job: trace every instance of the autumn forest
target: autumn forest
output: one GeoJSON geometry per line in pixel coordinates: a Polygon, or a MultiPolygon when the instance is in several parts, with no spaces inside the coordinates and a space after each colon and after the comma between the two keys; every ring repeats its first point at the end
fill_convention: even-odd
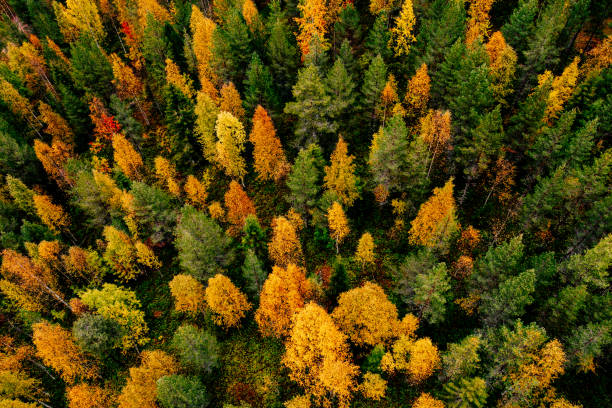
{"type": "Polygon", "coordinates": [[[0,0],[0,408],[600,408],[612,406],[612,296],[609,273],[612,268],[612,0],[0,0]]]}

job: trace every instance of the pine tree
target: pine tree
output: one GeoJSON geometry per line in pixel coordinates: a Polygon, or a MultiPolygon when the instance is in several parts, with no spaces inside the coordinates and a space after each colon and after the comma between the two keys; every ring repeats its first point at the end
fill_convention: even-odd
{"type": "Polygon", "coordinates": [[[387,13],[379,13],[376,18],[373,25],[366,36],[365,45],[369,52],[370,53],[365,54],[372,58],[378,55],[382,56],[385,60],[391,58],[391,49],[388,45],[391,38],[387,23],[389,19],[387,13]]]}
{"type": "Polygon", "coordinates": [[[403,120],[400,116],[395,116],[390,119],[385,128],[381,127],[379,131],[374,134],[370,147],[368,163],[373,176],[373,180],[377,186],[383,186],[384,190],[389,192],[401,190],[406,178],[408,151],[407,129],[403,120]]]}
{"type": "Polygon", "coordinates": [[[253,117],[253,127],[248,139],[254,144],[253,154],[254,162],[254,167],[258,174],[258,178],[262,180],[273,180],[278,181],[288,173],[289,167],[280,141],[276,135],[276,131],[270,117],[264,108],[258,104],[253,117]]]}
{"type": "Polygon", "coordinates": [[[203,375],[210,375],[215,369],[219,367],[219,358],[220,348],[216,338],[213,334],[190,324],[182,324],[175,332],[172,339],[171,346],[176,353],[182,365],[191,371],[203,375]]]}
{"type": "Polygon", "coordinates": [[[488,396],[485,381],[479,377],[473,378],[462,378],[444,385],[444,394],[443,398],[449,408],[469,408],[473,407],[480,408],[484,407],[488,396]]]}
{"type": "Polygon", "coordinates": [[[245,289],[251,296],[257,300],[263,287],[264,281],[266,280],[267,274],[264,270],[261,263],[254,250],[249,248],[247,249],[244,262],[242,266],[242,275],[248,284],[245,289]]]}
{"type": "Polygon", "coordinates": [[[223,19],[223,25],[215,29],[212,36],[213,50],[212,64],[215,74],[224,81],[232,81],[238,84],[242,84],[245,72],[244,67],[247,67],[253,51],[252,36],[241,12],[238,8],[232,8],[223,19]]]}
{"type": "Polygon", "coordinates": [[[295,74],[298,61],[297,56],[297,50],[291,39],[292,34],[284,12],[281,10],[280,1],[274,0],[270,2],[270,13],[267,24],[270,34],[266,46],[267,56],[270,62],[270,69],[277,83],[281,101],[286,101],[291,96],[291,84],[295,84],[295,74]]]}
{"type": "Polygon", "coordinates": [[[104,52],[89,35],[82,35],[76,41],[71,44],[70,75],[76,87],[104,99],[108,97],[113,91],[112,81],[113,77],[113,73],[111,65],[107,56],[104,52]]]}
{"type": "Polygon", "coordinates": [[[381,94],[386,84],[387,72],[386,66],[380,54],[371,60],[367,70],[364,75],[364,80],[361,90],[362,95],[361,106],[364,111],[366,117],[369,121],[369,126],[372,130],[374,126],[376,117],[382,103],[381,94]]]}
{"type": "Polygon", "coordinates": [[[296,136],[294,140],[295,145],[300,146],[304,146],[312,143],[316,143],[323,134],[332,133],[337,130],[337,125],[329,119],[331,98],[326,92],[324,84],[317,67],[312,64],[299,70],[297,81],[292,90],[295,101],[286,104],[284,110],[285,113],[297,116],[297,120],[294,131],[296,136]]]}
{"type": "Polygon", "coordinates": [[[516,51],[518,55],[522,55],[528,44],[528,40],[534,32],[535,26],[535,19],[538,12],[538,4],[537,0],[520,0],[518,6],[514,9],[507,22],[501,29],[503,36],[509,43],[512,48],[516,51]]]}
{"type": "Polygon", "coordinates": [[[269,69],[261,60],[256,52],[254,53],[247,69],[246,77],[243,85],[245,89],[244,95],[245,95],[244,105],[248,115],[255,111],[257,106],[261,105],[270,109],[274,109],[278,107],[279,103],[278,98],[275,92],[275,84],[269,69]]]}
{"type": "Polygon", "coordinates": [[[346,69],[344,64],[341,58],[337,58],[332,67],[328,72],[325,81],[327,92],[331,96],[329,110],[330,117],[334,120],[336,129],[348,131],[346,124],[344,125],[347,121],[351,120],[350,116],[356,97],[355,90],[355,84],[351,75],[346,69]]]}
{"type": "Polygon", "coordinates": [[[246,135],[242,123],[234,116],[231,113],[222,111],[218,114],[216,125],[217,142],[216,143],[216,161],[223,169],[226,174],[230,177],[237,178],[242,182],[243,178],[246,173],[246,164],[244,158],[240,155],[244,150],[244,144],[246,140],[246,135]]]}
{"type": "Polygon", "coordinates": [[[447,273],[447,269],[445,263],[440,263],[426,273],[422,273],[417,275],[414,280],[414,296],[412,301],[419,311],[419,317],[423,318],[432,324],[441,323],[444,319],[447,292],[451,289],[450,283],[450,279],[447,273]]]}
{"type": "Polygon", "coordinates": [[[507,104],[507,97],[512,93],[511,85],[516,70],[517,56],[513,49],[506,42],[500,31],[496,31],[491,37],[489,41],[486,45],[486,50],[489,57],[489,71],[491,79],[490,87],[493,94],[498,103],[507,104]]]}

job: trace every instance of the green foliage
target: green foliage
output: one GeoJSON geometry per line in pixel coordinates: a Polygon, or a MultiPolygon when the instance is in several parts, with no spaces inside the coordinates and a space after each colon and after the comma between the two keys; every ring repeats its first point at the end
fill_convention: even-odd
{"type": "Polygon", "coordinates": [[[205,387],[197,377],[189,377],[181,375],[171,375],[161,377],[157,382],[157,399],[163,408],[204,408],[208,406],[209,402],[208,394],[205,387]]]}
{"type": "Polygon", "coordinates": [[[300,150],[287,179],[287,185],[290,190],[290,193],[287,199],[294,209],[304,215],[308,209],[315,205],[317,197],[321,190],[324,163],[319,145],[311,144],[306,148],[300,150]]]}
{"type": "Polygon", "coordinates": [[[268,110],[277,108],[279,102],[274,89],[274,83],[269,68],[262,62],[257,53],[253,53],[251,60],[247,69],[245,81],[243,85],[245,89],[244,95],[244,105],[247,112],[247,117],[251,117],[254,112],[257,105],[261,105],[268,110]]]}
{"type": "Polygon", "coordinates": [[[426,319],[430,324],[439,323],[444,320],[446,298],[446,294],[450,289],[450,278],[447,273],[446,263],[440,263],[424,274],[423,273],[416,275],[414,282],[414,296],[412,301],[419,311],[419,315],[426,319]]]}
{"type": "Polygon", "coordinates": [[[249,248],[246,251],[245,259],[242,268],[242,275],[246,282],[245,291],[255,298],[258,299],[267,275],[266,271],[264,270],[260,261],[254,251],[255,250],[249,248]]]}
{"type": "Polygon", "coordinates": [[[99,315],[86,314],[80,317],[75,322],[72,329],[74,338],[79,346],[85,351],[93,354],[103,359],[115,348],[120,346],[121,338],[123,334],[121,326],[115,320],[99,315]]]}
{"type": "Polygon", "coordinates": [[[177,329],[172,340],[172,346],[178,355],[181,364],[190,370],[196,373],[210,375],[218,365],[219,353],[219,347],[216,339],[214,335],[196,327],[191,325],[183,325],[177,329]]]}
{"type": "Polygon", "coordinates": [[[104,52],[92,38],[86,35],[82,35],[71,47],[71,76],[76,86],[80,89],[103,98],[109,97],[113,89],[111,81],[113,78],[112,68],[108,59],[104,52]]]}
{"type": "Polygon", "coordinates": [[[148,238],[154,243],[159,243],[170,239],[173,230],[176,223],[177,213],[176,207],[170,195],[156,186],[151,186],[142,182],[136,182],[132,184],[131,194],[134,196],[134,213],[136,221],[140,227],[140,231],[143,237],[148,238]]]}
{"type": "Polygon", "coordinates": [[[385,349],[381,344],[375,346],[367,356],[364,361],[361,367],[362,373],[369,372],[381,374],[382,372],[380,366],[381,361],[385,353],[385,349]]]}
{"type": "Polygon", "coordinates": [[[444,385],[444,399],[448,408],[480,408],[485,406],[487,396],[486,383],[481,377],[470,378],[462,378],[455,382],[452,382],[444,385]]]}

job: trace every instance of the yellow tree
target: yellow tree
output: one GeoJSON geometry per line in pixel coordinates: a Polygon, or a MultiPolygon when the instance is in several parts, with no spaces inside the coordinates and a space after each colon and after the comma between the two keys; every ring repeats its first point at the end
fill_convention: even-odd
{"type": "Polygon", "coordinates": [[[192,82],[188,77],[181,73],[179,68],[171,59],[167,58],[165,61],[166,65],[166,79],[167,83],[175,87],[186,96],[190,98],[194,98],[194,93],[193,89],[192,82]]]}
{"type": "Polygon", "coordinates": [[[211,19],[205,16],[197,6],[193,3],[190,22],[190,26],[192,37],[193,50],[198,66],[199,79],[202,84],[206,82],[214,82],[214,74],[210,64],[212,56],[212,38],[216,25],[211,19]]]}
{"type": "Polygon", "coordinates": [[[256,216],[255,208],[253,203],[241,186],[236,181],[232,180],[228,190],[225,194],[224,198],[227,211],[226,215],[228,221],[232,224],[228,232],[233,236],[238,236],[242,230],[247,216],[252,215],[256,216]]]}
{"type": "Polygon", "coordinates": [[[138,367],[133,367],[129,369],[129,377],[118,398],[118,404],[119,408],[157,408],[156,400],[157,384],[157,380],[164,376],[177,373],[179,369],[179,364],[173,357],[160,350],[142,351],[141,358],[141,365],[138,367]]]}
{"type": "Polygon", "coordinates": [[[409,54],[410,46],[416,39],[413,33],[414,26],[416,22],[413,9],[413,4],[412,0],[404,0],[400,13],[395,20],[395,25],[391,30],[391,40],[397,57],[409,54]]]}
{"type": "Polygon", "coordinates": [[[372,346],[389,343],[393,338],[397,337],[400,325],[397,309],[394,304],[390,302],[382,288],[375,283],[367,282],[362,286],[340,294],[338,301],[338,305],[331,316],[342,331],[347,334],[351,341],[358,346],[372,346]]]}
{"type": "Polygon", "coordinates": [[[441,188],[435,188],[431,197],[424,203],[420,207],[416,217],[411,224],[411,228],[409,232],[409,239],[412,244],[422,245],[433,248],[436,247],[444,247],[452,233],[458,229],[458,224],[455,213],[456,208],[453,193],[453,180],[451,179],[441,188]]]}
{"type": "Polygon", "coordinates": [[[440,364],[440,357],[437,347],[433,344],[429,338],[418,339],[416,341],[409,336],[400,336],[393,344],[391,350],[384,355],[381,361],[381,369],[385,372],[391,374],[399,372],[405,373],[409,376],[409,380],[414,383],[419,383],[430,377],[440,364]]]}
{"type": "Polygon", "coordinates": [[[290,378],[304,388],[307,394],[311,394],[319,404],[327,407],[334,406],[345,408],[349,406],[353,391],[357,388],[356,379],[359,370],[350,360],[350,354],[345,335],[336,327],[332,319],[322,307],[314,303],[310,303],[296,314],[290,336],[285,345],[286,350],[282,360],[283,364],[289,369],[290,378]]]}
{"type": "Polygon", "coordinates": [[[388,12],[396,6],[396,0],[370,0],[369,5],[369,9],[372,14],[379,14],[383,12],[388,12]]]}
{"type": "Polygon", "coordinates": [[[76,381],[96,378],[98,375],[96,367],[92,362],[88,360],[72,338],[71,332],[62,328],[58,325],[53,325],[45,321],[33,324],[32,328],[33,332],[32,336],[33,342],[36,348],[36,355],[40,357],[44,364],[52,368],[59,373],[62,379],[71,385],[76,381]]]}
{"type": "Polygon", "coordinates": [[[375,245],[372,236],[368,231],[362,235],[360,239],[354,256],[356,261],[360,263],[363,269],[366,264],[373,264],[375,260],[375,255],[374,251],[375,249],[375,245]]]}
{"type": "Polygon", "coordinates": [[[331,233],[330,235],[336,242],[336,248],[338,254],[339,252],[339,245],[344,239],[349,234],[350,230],[347,219],[341,205],[335,201],[331,206],[328,211],[327,217],[328,221],[329,228],[331,233]]]}
{"type": "Polygon", "coordinates": [[[68,408],[106,408],[111,405],[111,393],[106,389],[93,385],[89,385],[85,383],[83,383],[67,388],[66,395],[68,402],[68,408]]]}
{"type": "Polygon", "coordinates": [[[356,166],[354,162],[354,155],[348,155],[348,146],[344,139],[340,136],[335,149],[330,158],[330,166],[325,166],[325,173],[324,180],[326,189],[334,193],[339,198],[343,205],[351,206],[359,196],[357,185],[358,181],[355,171],[356,166]]]}
{"type": "Polygon", "coordinates": [[[429,176],[437,155],[439,155],[448,149],[451,135],[451,115],[449,111],[442,112],[438,110],[434,111],[430,111],[429,114],[421,119],[421,130],[420,137],[428,146],[428,150],[431,155],[427,177],[429,176]]]}
{"type": "Polygon", "coordinates": [[[362,384],[359,385],[359,390],[364,397],[373,400],[378,401],[384,398],[387,386],[387,381],[382,378],[379,374],[370,372],[366,372],[363,376],[364,380],[362,384]]]}
{"type": "Polygon", "coordinates": [[[47,195],[34,194],[33,199],[37,214],[45,225],[53,231],[58,232],[65,229],[71,224],[67,214],[64,211],[60,205],[53,204],[50,197],[47,195]]]}
{"type": "Polygon", "coordinates": [[[134,148],[124,135],[115,132],[112,137],[112,144],[114,151],[113,157],[115,162],[126,176],[134,180],[138,180],[141,176],[140,171],[143,165],[142,157],[140,155],[134,148]]]}
{"type": "Polygon", "coordinates": [[[159,4],[157,0],[136,0],[138,11],[137,9],[139,20],[140,26],[144,29],[147,25],[148,14],[150,14],[158,21],[163,24],[172,20],[170,13],[163,6],[159,4]]]}
{"type": "Polygon", "coordinates": [[[221,274],[218,274],[208,281],[208,285],[205,291],[205,296],[206,302],[213,313],[213,319],[216,324],[226,329],[239,326],[241,320],[252,307],[247,298],[227,277],[221,274]]]}
{"type": "Polygon", "coordinates": [[[68,123],[58,114],[54,112],[50,106],[41,101],[40,100],[38,107],[41,121],[45,123],[46,127],[44,130],[47,134],[51,135],[54,140],[58,139],[70,148],[74,143],[74,135],[68,123]]]}
{"type": "Polygon", "coordinates": [[[327,6],[325,0],[306,0],[298,5],[300,13],[300,17],[295,18],[296,23],[298,24],[299,32],[297,36],[297,42],[302,54],[302,61],[308,55],[311,42],[314,36],[318,36],[324,50],[329,46],[325,37],[327,30],[327,6]]]}
{"type": "Polygon", "coordinates": [[[204,209],[206,206],[206,201],[208,196],[207,187],[205,184],[200,181],[193,175],[188,175],[184,187],[188,202],[195,207],[199,209],[204,209]]]}
{"type": "Polygon", "coordinates": [[[105,33],[96,3],[88,0],[66,0],[66,6],[58,2],[54,2],[53,6],[62,34],[67,41],[75,40],[81,34],[90,35],[98,41],[103,39],[105,33]]]}
{"type": "Polygon", "coordinates": [[[579,57],[576,57],[571,64],[566,67],[561,75],[553,79],[551,90],[549,94],[545,114],[543,120],[550,124],[553,120],[557,118],[559,113],[563,110],[563,106],[571,96],[575,88],[578,79],[579,71],[578,69],[579,57]]]}
{"type": "Polygon", "coordinates": [[[141,80],[136,76],[131,68],[121,60],[118,55],[114,53],[110,55],[114,78],[113,81],[118,97],[124,100],[130,101],[138,98],[143,91],[143,85],[141,80]]]}
{"type": "Polygon", "coordinates": [[[507,103],[505,99],[512,91],[511,84],[516,70],[517,60],[517,56],[511,46],[507,44],[501,32],[497,30],[490,38],[486,45],[486,49],[489,59],[489,75],[491,79],[490,87],[496,100],[501,103],[507,103]]]}
{"type": "Polygon", "coordinates": [[[428,74],[427,64],[423,63],[410,80],[407,86],[407,91],[404,100],[407,112],[412,117],[420,117],[426,109],[430,96],[430,78],[428,74]]]}
{"type": "Polygon", "coordinates": [[[202,284],[192,276],[184,274],[177,274],[169,283],[169,287],[172,295],[175,301],[175,310],[190,313],[194,315],[203,311],[205,306],[205,290],[202,284]]]}
{"type": "Polygon", "coordinates": [[[48,175],[56,181],[60,187],[70,186],[74,185],[65,169],[65,165],[72,155],[72,150],[71,146],[65,143],[57,137],[52,140],[51,146],[37,139],[34,142],[34,150],[37,157],[48,175]]]}
{"type": "Polygon", "coordinates": [[[397,82],[393,74],[389,74],[386,84],[381,93],[381,103],[377,107],[377,114],[382,121],[382,126],[384,127],[386,122],[386,118],[396,114],[403,116],[405,112],[403,108],[399,103],[399,98],[397,92],[397,82]]]}
{"type": "Polygon", "coordinates": [[[413,402],[412,408],[444,408],[444,403],[441,401],[436,399],[427,393],[423,393],[413,402]]]}
{"type": "Polygon", "coordinates": [[[304,268],[296,266],[295,264],[290,264],[285,268],[274,266],[272,272],[265,281],[260,295],[260,300],[259,307],[255,315],[255,319],[258,325],[260,331],[264,336],[281,337],[288,335],[294,314],[303,307],[306,300],[310,295],[311,288],[309,282],[306,278],[304,268]]]}
{"type": "Polygon", "coordinates": [[[468,12],[469,17],[466,35],[466,43],[469,47],[478,37],[486,38],[489,30],[490,24],[489,12],[495,0],[472,0],[468,12]]]}
{"type": "Polygon", "coordinates": [[[268,245],[268,250],[270,258],[276,265],[285,266],[291,263],[300,264],[303,262],[303,257],[302,248],[294,226],[286,217],[281,216],[274,219],[272,225],[273,232],[271,241],[268,245]]]}
{"type": "Polygon", "coordinates": [[[240,155],[244,150],[244,144],[246,140],[246,134],[242,124],[235,116],[228,112],[221,111],[218,115],[216,125],[216,133],[217,137],[216,148],[216,161],[223,169],[227,176],[240,179],[241,181],[246,173],[246,164],[244,158],[240,155]]]}
{"type": "Polygon", "coordinates": [[[280,139],[276,136],[276,132],[272,120],[265,109],[260,105],[258,105],[253,116],[253,127],[249,136],[250,141],[254,147],[253,153],[254,161],[254,167],[260,180],[273,180],[278,181],[288,173],[290,167],[283,151],[280,139]]]}
{"type": "Polygon", "coordinates": [[[216,141],[215,128],[219,109],[215,101],[207,92],[199,91],[197,95],[197,102],[195,108],[196,119],[195,128],[198,138],[198,140],[202,146],[204,156],[208,161],[213,162],[216,156],[216,141]]]}
{"type": "Polygon", "coordinates": [[[171,162],[162,156],[158,156],[154,159],[154,163],[156,174],[160,182],[163,183],[171,194],[179,198],[181,191],[180,186],[176,179],[176,170],[174,166],[171,162]]]}
{"type": "Polygon", "coordinates": [[[223,85],[220,91],[219,110],[231,113],[235,117],[240,121],[244,120],[245,111],[242,105],[242,101],[239,93],[232,81],[223,85]]]}
{"type": "Polygon", "coordinates": [[[128,281],[135,278],[140,272],[137,263],[137,253],[131,238],[125,233],[112,226],[106,226],[103,231],[103,235],[106,241],[106,246],[104,254],[104,258],[112,267],[121,280],[128,281]]]}

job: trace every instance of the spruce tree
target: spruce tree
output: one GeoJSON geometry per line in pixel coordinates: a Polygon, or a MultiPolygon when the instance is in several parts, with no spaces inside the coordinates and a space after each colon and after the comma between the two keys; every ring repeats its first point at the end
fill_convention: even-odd
{"type": "Polygon", "coordinates": [[[288,201],[294,209],[303,215],[307,215],[307,210],[315,205],[321,188],[323,173],[323,160],[320,148],[315,144],[311,144],[305,149],[301,149],[293,165],[287,180],[287,185],[290,190],[288,201]]]}
{"type": "Polygon", "coordinates": [[[386,84],[387,78],[387,68],[380,54],[371,60],[367,70],[364,75],[364,81],[361,88],[361,107],[367,120],[367,124],[372,131],[375,127],[378,107],[382,104],[381,97],[381,93],[386,84]]]}
{"type": "Polygon", "coordinates": [[[342,61],[339,57],[328,72],[325,82],[327,88],[327,92],[331,97],[329,109],[330,117],[336,122],[336,126],[342,134],[348,135],[346,123],[349,122],[356,97],[354,90],[355,84],[351,75],[345,68],[342,61]]]}
{"type": "Polygon", "coordinates": [[[261,105],[268,110],[278,108],[278,99],[274,89],[274,83],[268,67],[263,64],[257,53],[253,53],[250,64],[247,69],[245,80],[243,84],[244,92],[244,100],[243,104],[246,110],[246,116],[251,117],[257,105],[261,105]]]}

